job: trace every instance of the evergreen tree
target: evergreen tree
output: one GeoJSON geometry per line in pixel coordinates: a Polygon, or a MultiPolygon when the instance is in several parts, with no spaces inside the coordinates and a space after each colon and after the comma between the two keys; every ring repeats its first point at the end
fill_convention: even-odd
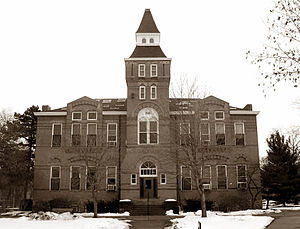
{"type": "Polygon", "coordinates": [[[267,159],[267,163],[262,167],[262,182],[264,189],[264,193],[267,198],[271,196],[273,200],[277,200],[284,204],[289,200],[294,198],[297,192],[296,188],[297,170],[298,172],[297,162],[298,154],[292,151],[289,142],[288,138],[287,141],[284,136],[279,133],[279,131],[275,131],[267,140],[268,147],[269,147],[267,159]]]}

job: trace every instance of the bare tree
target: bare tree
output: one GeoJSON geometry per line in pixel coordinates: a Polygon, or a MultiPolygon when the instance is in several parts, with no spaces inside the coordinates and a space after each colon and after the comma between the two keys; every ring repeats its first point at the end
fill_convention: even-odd
{"type": "Polygon", "coordinates": [[[259,196],[262,192],[263,189],[261,185],[260,174],[260,169],[259,165],[249,165],[247,173],[247,189],[250,195],[251,199],[251,208],[253,209],[256,207],[255,204],[259,196]]]}

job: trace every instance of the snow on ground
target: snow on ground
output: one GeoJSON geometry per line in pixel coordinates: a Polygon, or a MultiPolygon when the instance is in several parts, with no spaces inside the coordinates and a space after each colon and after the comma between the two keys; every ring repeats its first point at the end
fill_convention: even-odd
{"type": "MultiPolygon", "coordinates": [[[[126,212],[122,213],[98,213],[97,216],[102,217],[117,217],[130,216],[130,213],[129,212],[126,212]]],[[[93,217],[94,213],[74,213],[74,215],[78,216],[87,217],[93,217]]]]}

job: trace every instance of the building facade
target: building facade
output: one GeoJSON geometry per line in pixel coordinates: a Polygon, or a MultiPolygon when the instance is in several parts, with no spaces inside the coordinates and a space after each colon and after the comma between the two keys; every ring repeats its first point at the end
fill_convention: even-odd
{"type": "MultiPolygon", "coordinates": [[[[169,98],[169,91],[171,58],[167,58],[160,47],[160,34],[149,9],[146,9],[140,25],[136,33],[136,46],[130,57],[125,59],[127,91],[127,98],[117,99],[94,99],[83,97],[69,103],[63,108],[51,110],[49,106],[44,106],[41,112],[35,113],[38,118],[34,181],[34,201],[46,201],[58,198],[65,198],[79,204],[83,204],[92,198],[91,189],[97,186],[97,196],[99,200],[131,200],[133,205],[143,205],[148,202],[152,205],[160,205],[170,198],[184,204],[187,199],[199,199],[192,166],[193,162],[186,158],[187,152],[194,152],[193,159],[200,168],[207,200],[217,207],[227,202],[242,202],[249,206],[253,195],[260,186],[260,178],[259,171],[255,171],[259,163],[256,116],[258,112],[252,110],[252,105],[247,105],[243,108],[234,108],[224,101],[212,96],[203,99],[181,98],[169,98]]],[[[259,194],[255,201],[257,208],[261,206],[261,198],[259,194]]]]}

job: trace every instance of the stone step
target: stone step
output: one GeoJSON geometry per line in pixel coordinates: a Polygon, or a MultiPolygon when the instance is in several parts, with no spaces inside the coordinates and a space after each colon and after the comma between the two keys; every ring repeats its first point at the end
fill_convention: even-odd
{"type": "Polygon", "coordinates": [[[146,215],[164,215],[165,213],[165,212],[162,205],[148,205],[150,206],[144,205],[134,205],[132,210],[131,215],[139,216],[146,215]]]}

